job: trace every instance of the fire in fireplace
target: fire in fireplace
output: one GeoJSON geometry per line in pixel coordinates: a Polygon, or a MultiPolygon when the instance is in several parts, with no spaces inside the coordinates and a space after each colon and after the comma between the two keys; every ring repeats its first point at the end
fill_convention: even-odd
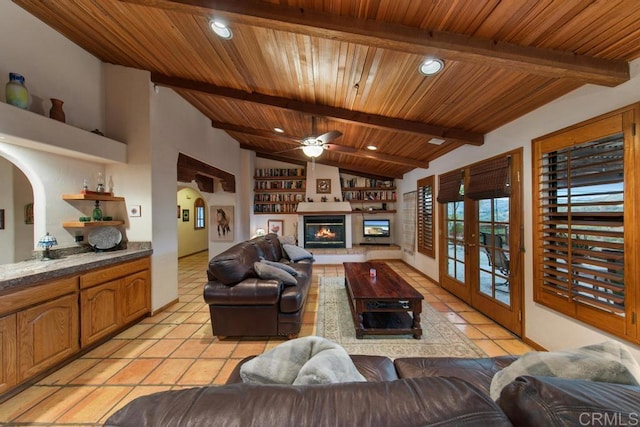
{"type": "Polygon", "coordinates": [[[336,215],[334,216],[304,216],[304,248],[346,248],[345,215],[336,215]]]}

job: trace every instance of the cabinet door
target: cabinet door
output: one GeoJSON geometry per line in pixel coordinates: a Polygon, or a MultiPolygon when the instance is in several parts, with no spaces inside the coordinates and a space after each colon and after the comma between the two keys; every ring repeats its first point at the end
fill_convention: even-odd
{"type": "Polygon", "coordinates": [[[91,288],[82,290],[80,294],[81,320],[81,342],[82,348],[97,341],[115,331],[121,326],[121,318],[118,307],[120,296],[120,280],[114,280],[91,288]]]}
{"type": "Polygon", "coordinates": [[[150,290],[149,271],[145,270],[128,276],[122,279],[122,294],[121,298],[122,304],[122,324],[124,325],[145,315],[150,312],[150,290]]]}
{"type": "Polygon", "coordinates": [[[16,314],[11,315],[0,318],[0,393],[5,392],[17,384],[17,358],[16,353],[17,349],[16,332],[16,314]]]}
{"type": "Polygon", "coordinates": [[[37,374],[75,354],[79,349],[79,338],[78,297],[75,293],[33,307],[17,313],[18,335],[18,361],[19,365],[18,382],[37,374]]]}

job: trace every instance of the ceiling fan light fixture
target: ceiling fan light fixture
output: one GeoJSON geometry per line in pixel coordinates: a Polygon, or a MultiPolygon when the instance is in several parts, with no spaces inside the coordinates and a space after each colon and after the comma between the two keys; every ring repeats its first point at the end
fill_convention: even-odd
{"type": "Polygon", "coordinates": [[[224,23],[218,20],[213,19],[209,21],[209,25],[211,29],[215,34],[224,39],[232,39],[233,35],[230,28],[224,23]]]}
{"type": "Polygon", "coordinates": [[[438,58],[427,58],[424,62],[420,64],[419,69],[420,73],[426,76],[432,76],[438,74],[444,67],[444,61],[438,58]]]}
{"type": "Polygon", "coordinates": [[[302,149],[303,153],[307,156],[313,158],[319,157],[323,152],[324,148],[320,145],[304,145],[302,149]]]}

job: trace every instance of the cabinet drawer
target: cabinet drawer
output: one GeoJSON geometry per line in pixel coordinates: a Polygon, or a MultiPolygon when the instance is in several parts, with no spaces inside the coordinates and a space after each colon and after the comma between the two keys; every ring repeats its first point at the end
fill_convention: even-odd
{"type": "Polygon", "coordinates": [[[30,287],[0,296],[0,316],[8,313],[17,311],[23,308],[42,302],[67,294],[77,291],[78,285],[78,276],[74,276],[43,283],[36,286],[30,287]]]}
{"type": "Polygon", "coordinates": [[[84,289],[93,286],[119,278],[140,271],[150,268],[150,258],[146,257],[141,259],[124,263],[109,267],[97,269],[81,275],[80,278],[80,288],[84,289]]]}

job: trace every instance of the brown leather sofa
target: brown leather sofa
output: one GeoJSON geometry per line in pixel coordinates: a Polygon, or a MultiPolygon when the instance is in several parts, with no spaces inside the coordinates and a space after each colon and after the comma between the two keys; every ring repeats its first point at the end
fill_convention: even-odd
{"type": "Polygon", "coordinates": [[[105,426],[204,426],[319,426],[420,426],[436,424],[442,426],[538,426],[637,425],[640,407],[640,387],[543,377],[520,377],[503,389],[500,399],[495,403],[489,396],[490,383],[494,374],[514,361],[515,357],[504,357],[473,359],[457,358],[400,358],[393,361],[387,357],[352,355],[352,360],[368,382],[302,386],[245,384],[240,381],[239,368],[249,357],[236,366],[225,386],[195,388],[162,392],[138,398],[115,413],[106,421],[105,426]]]}
{"type": "Polygon", "coordinates": [[[204,287],[204,300],[209,306],[213,334],[222,339],[228,336],[286,336],[291,339],[297,337],[301,328],[305,304],[312,278],[312,260],[304,260],[293,263],[288,260],[277,235],[270,234],[237,244],[212,258],[209,263],[207,272],[208,280],[204,287]],[[281,281],[260,279],[254,269],[254,262],[263,259],[286,263],[297,272],[295,286],[284,286],[281,281]]]}

